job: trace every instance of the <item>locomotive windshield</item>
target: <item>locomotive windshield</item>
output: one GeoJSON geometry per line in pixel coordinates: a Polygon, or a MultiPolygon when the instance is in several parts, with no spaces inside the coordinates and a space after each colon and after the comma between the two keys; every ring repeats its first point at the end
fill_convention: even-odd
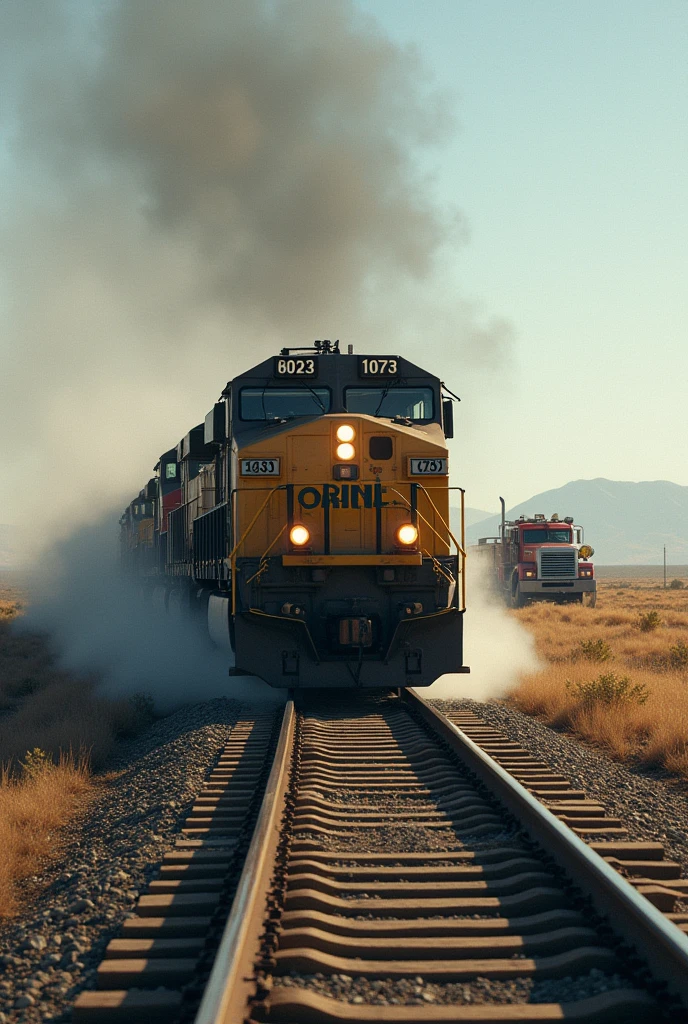
{"type": "Polygon", "coordinates": [[[329,388],[313,388],[305,384],[297,387],[266,387],[262,388],[250,387],[242,389],[240,393],[240,414],[242,420],[263,421],[290,419],[295,417],[320,415],[329,411],[331,400],[329,388]]]}
{"type": "Polygon", "coordinates": [[[416,421],[425,421],[432,420],[434,415],[433,390],[428,387],[409,388],[405,387],[355,387],[345,389],[345,404],[348,411],[387,418],[401,417],[416,421]]]}
{"type": "Polygon", "coordinates": [[[571,537],[569,530],[565,528],[549,528],[542,528],[538,529],[530,529],[523,532],[523,540],[524,544],[554,543],[570,543],[571,537]]]}

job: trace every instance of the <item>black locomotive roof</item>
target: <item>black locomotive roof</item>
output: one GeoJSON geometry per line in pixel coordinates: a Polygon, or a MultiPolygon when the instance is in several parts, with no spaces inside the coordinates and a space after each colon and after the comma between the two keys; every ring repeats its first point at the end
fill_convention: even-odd
{"type": "Polygon", "coordinates": [[[222,394],[227,395],[232,385],[250,384],[257,385],[301,380],[335,389],[364,382],[368,384],[393,381],[417,384],[421,381],[439,386],[439,378],[403,357],[392,354],[371,354],[361,353],[353,354],[312,352],[305,350],[291,350],[291,354],[271,357],[235,377],[227,385],[222,394]],[[277,366],[282,361],[291,363],[313,361],[316,366],[313,374],[278,373],[277,366]],[[384,371],[377,374],[363,371],[364,360],[369,367],[373,363],[386,364],[384,371]],[[389,363],[394,363],[394,372],[389,372],[389,363]]]}

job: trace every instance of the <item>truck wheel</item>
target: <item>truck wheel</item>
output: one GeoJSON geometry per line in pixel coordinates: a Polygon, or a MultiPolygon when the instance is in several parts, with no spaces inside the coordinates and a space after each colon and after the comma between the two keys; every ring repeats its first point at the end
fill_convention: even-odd
{"type": "Polygon", "coordinates": [[[515,609],[521,608],[524,604],[524,600],[520,592],[517,578],[512,582],[511,595],[511,607],[515,609]]]}
{"type": "Polygon", "coordinates": [[[596,604],[596,592],[591,592],[587,594],[587,598],[582,597],[582,603],[588,607],[595,608],[596,604]]]}

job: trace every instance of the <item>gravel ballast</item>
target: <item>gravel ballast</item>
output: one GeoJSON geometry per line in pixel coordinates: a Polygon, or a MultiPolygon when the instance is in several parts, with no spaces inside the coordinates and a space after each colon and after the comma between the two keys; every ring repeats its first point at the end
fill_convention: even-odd
{"type": "Polygon", "coordinates": [[[82,989],[95,987],[95,973],[108,941],[118,935],[123,919],[130,914],[139,894],[154,874],[165,850],[171,848],[188,809],[230,735],[233,724],[250,711],[233,700],[217,699],[185,707],[155,723],[136,739],[121,745],[109,767],[109,779],[81,821],[66,827],[60,860],[34,881],[39,891],[22,917],[5,922],[0,930],[0,1024],[69,1021],[73,1001],[82,989]]]}
{"type": "Polygon", "coordinates": [[[322,974],[300,975],[293,972],[288,976],[275,979],[274,986],[307,988],[324,995],[353,1004],[394,1005],[452,1004],[463,1005],[570,1002],[627,986],[629,982],[618,974],[609,975],[595,969],[576,978],[570,977],[553,981],[537,982],[530,978],[507,980],[479,978],[466,983],[447,983],[427,981],[422,975],[411,979],[371,979],[341,974],[326,976],[322,974]]]}
{"type": "Polygon", "coordinates": [[[442,711],[471,711],[495,728],[499,729],[511,740],[516,741],[570,781],[576,787],[603,803],[608,813],[621,819],[631,841],[649,840],[664,843],[666,856],[682,864],[684,875],[688,874],[688,788],[684,782],[664,773],[617,762],[572,736],[556,731],[505,702],[482,703],[470,700],[433,700],[432,704],[442,711]]]}

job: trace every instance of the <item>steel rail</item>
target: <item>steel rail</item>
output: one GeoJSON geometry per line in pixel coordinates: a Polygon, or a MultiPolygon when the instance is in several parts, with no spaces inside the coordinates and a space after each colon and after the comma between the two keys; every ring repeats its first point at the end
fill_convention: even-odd
{"type": "Polygon", "coordinates": [[[412,689],[402,691],[403,697],[433,731],[444,739],[450,748],[498,800],[518,821],[534,842],[546,851],[593,903],[598,913],[605,918],[620,939],[631,942],[650,967],[654,977],[666,983],[669,991],[688,1008],[688,936],[669,921],[622,876],[552,813],[462,731],[412,689]]]}
{"type": "Polygon", "coordinates": [[[293,699],[286,704],[275,756],[251,842],[210,976],[194,1024],[219,1024],[242,1021],[246,1015],[249,999],[255,992],[253,959],[258,951],[266,912],[265,902],[274,866],[274,858],[280,838],[280,828],[288,787],[295,729],[295,712],[293,699]]]}

